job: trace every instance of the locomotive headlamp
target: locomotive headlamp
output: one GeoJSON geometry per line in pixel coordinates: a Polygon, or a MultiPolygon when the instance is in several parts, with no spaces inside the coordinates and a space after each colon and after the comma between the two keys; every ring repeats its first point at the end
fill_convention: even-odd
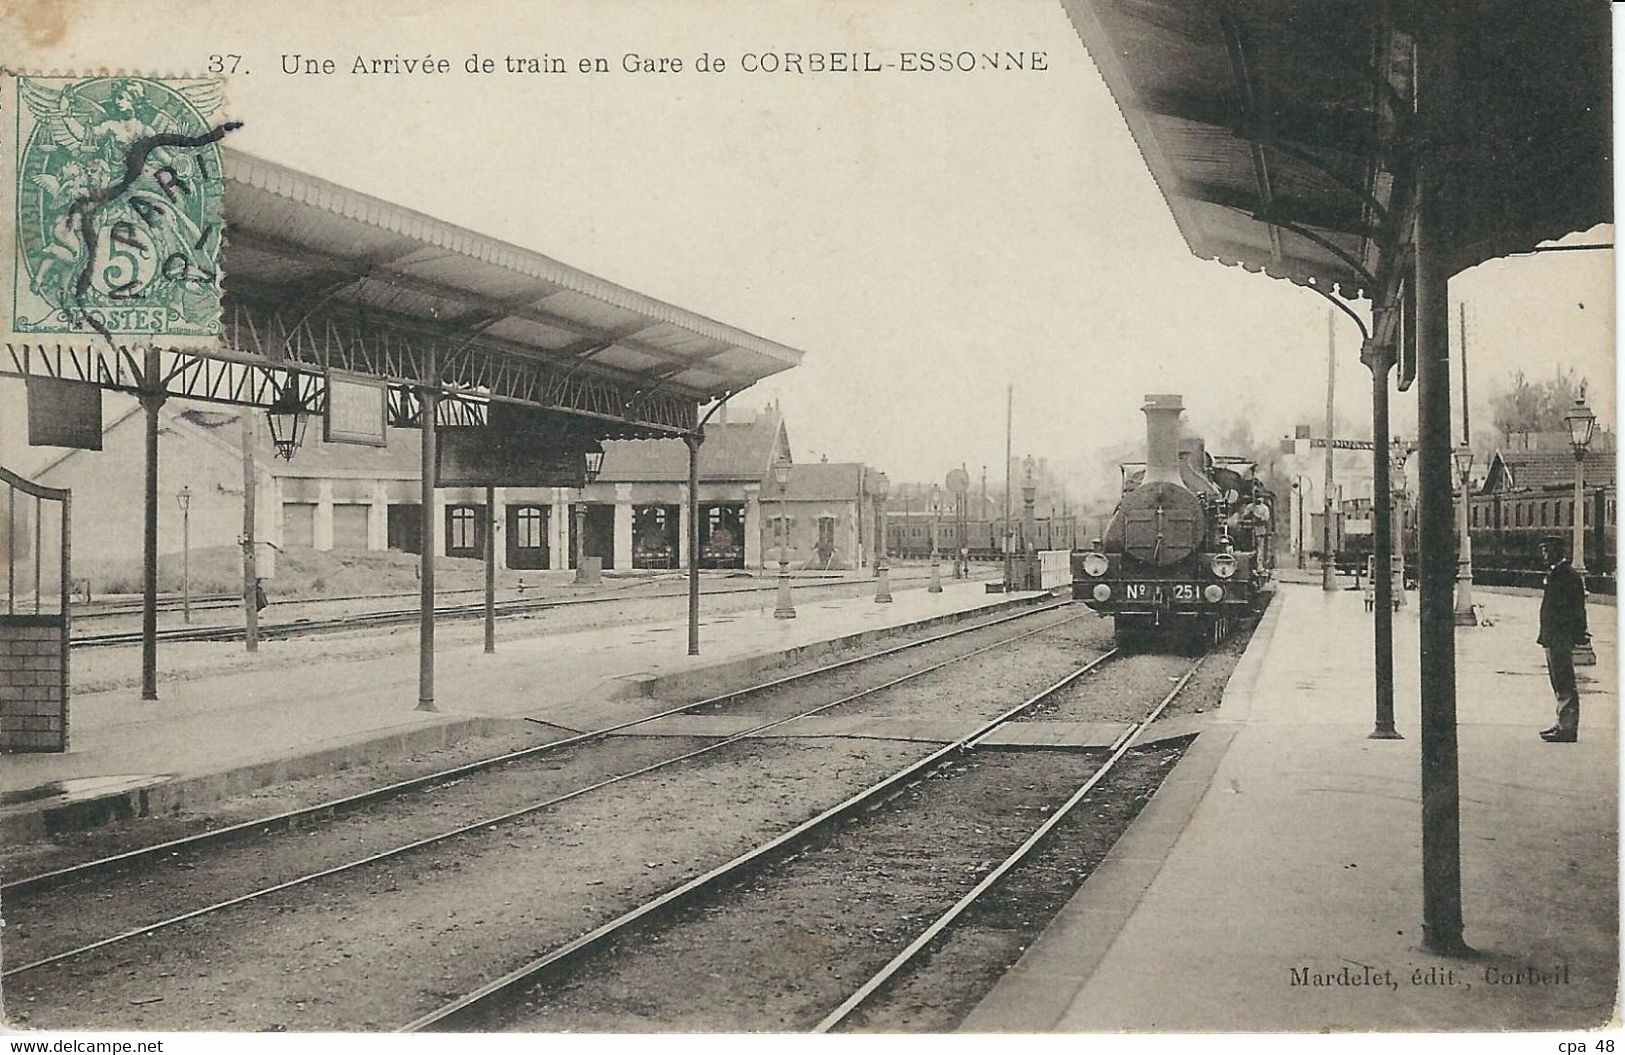
{"type": "Polygon", "coordinates": [[[1097,577],[1105,575],[1109,569],[1110,563],[1105,553],[1091,552],[1084,555],[1081,562],[1082,569],[1088,576],[1097,577]]]}
{"type": "Polygon", "coordinates": [[[1092,592],[1093,598],[1098,602],[1105,602],[1110,600],[1112,593],[1111,589],[1107,584],[1101,583],[1094,586],[1092,592]]]}
{"type": "Polygon", "coordinates": [[[1210,563],[1213,574],[1222,579],[1228,579],[1234,576],[1237,566],[1236,558],[1232,554],[1220,553],[1213,556],[1210,563]]]}
{"type": "Polygon", "coordinates": [[[1210,584],[1204,588],[1204,597],[1210,603],[1218,603],[1224,598],[1224,590],[1222,586],[1215,584],[1210,584]]]}

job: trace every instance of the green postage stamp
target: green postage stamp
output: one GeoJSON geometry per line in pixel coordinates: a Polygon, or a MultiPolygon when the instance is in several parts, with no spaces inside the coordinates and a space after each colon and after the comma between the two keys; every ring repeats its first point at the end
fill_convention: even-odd
{"type": "Polygon", "coordinates": [[[106,339],[114,344],[213,345],[219,338],[224,191],[220,138],[234,126],[221,121],[224,81],[116,75],[58,76],[7,75],[0,79],[0,230],[8,258],[3,270],[6,340],[42,344],[106,339]]]}

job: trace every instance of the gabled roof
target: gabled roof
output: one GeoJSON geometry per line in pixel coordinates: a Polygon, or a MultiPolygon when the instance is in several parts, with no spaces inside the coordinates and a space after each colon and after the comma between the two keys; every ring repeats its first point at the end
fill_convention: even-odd
{"type": "MultiPolygon", "coordinates": [[[[733,481],[758,482],[764,479],[777,451],[782,449],[787,457],[789,449],[781,413],[771,408],[744,422],[709,423],[705,428],[705,440],[699,449],[698,471],[701,481],[733,481]]],[[[604,463],[598,479],[602,482],[688,481],[688,451],[683,440],[613,440],[604,443],[604,463]]]]}
{"type": "MultiPolygon", "coordinates": [[[[1534,451],[1497,451],[1492,458],[1483,488],[1484,492],[1502,492],[1518,490],[1560,490],[1572,488],[1575,474],[1575,460],[1571,451],[1538,450],[1534,451]]],[[[1584,482],[1587,487],[1613,486],[1615,481],[1615,457],[1613,453],[1588,450],[1583,461],[1584,482]]]]}
{"type": "MultiPolygon", "coordinates": [[[[862,463],[807,463],[792,466],[786,482],[785,501],[830,501],[851,500],[858,496],[862,487],[865,467],[862,463]]],[[[779,496],[776,486],[770,486],[763,491],[763,499],[775,499],[779,496]]]]}

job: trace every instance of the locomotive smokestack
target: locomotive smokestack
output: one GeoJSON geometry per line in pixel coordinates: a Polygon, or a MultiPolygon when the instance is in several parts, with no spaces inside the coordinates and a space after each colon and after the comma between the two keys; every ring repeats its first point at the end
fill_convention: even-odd
{"type": "Polygon", "coordinates": [[[1145,483],[1160,482],[1182,483],[1179,465],[1179,419],[1183,412],[1181,395],[1175,394],[1147,394],[1142,409],[1146,416],[1147,438],[1146,472],[1143,479],[1145,483]]]}

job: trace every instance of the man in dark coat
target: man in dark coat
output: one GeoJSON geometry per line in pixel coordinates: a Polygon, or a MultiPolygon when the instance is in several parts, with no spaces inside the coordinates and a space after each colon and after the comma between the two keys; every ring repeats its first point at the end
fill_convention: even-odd
{"type": "Polygon", "coordinates": [[[1544,647],[1550,682],[1558,703],[1556,724],[1540,733],[1546,742],[1576,742],[1579,717],[1579,698],[1572,656],[1572,651],[1577,644],[1589,641],[1585,610],[1585,590],[1581,577],[1573,568],[1565,555],[1563,540],[1554,536],[1541,540],[1540,547],[1542,556],[1549,569],[1545,581],[1541,607],[1538,643],[1544,647]]]}

